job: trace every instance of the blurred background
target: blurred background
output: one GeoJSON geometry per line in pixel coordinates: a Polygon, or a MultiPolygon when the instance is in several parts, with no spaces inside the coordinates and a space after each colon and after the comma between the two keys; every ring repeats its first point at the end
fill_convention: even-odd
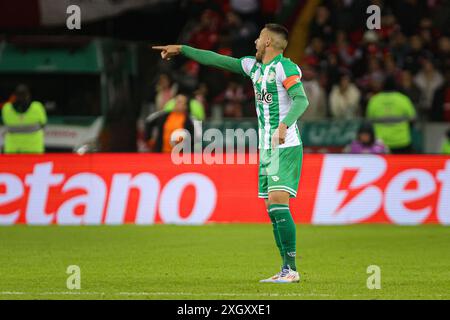
{"type": "MultiPolygon", "coordinates": [[[[190,131],[199,124],[204,129],[257,128],[252,84],[248,80],[230,73],[202,66],[181,56],[168,62],[161,60],[159,54],[150,49],[150,45],[180,43],[237,57],[255,54],[254,42],[265,23],[274,22],[285,25],[290,31],[289,46],[285,54],[302,68],[304,86],[311,105],[299,122],[306,153],[450,153],[450,2],[442,0],[355,1],[349,0],[212,0],[130,0],[62,1],[46,0],[14,1],[0,0],[0,108],[17,102],[17,88],[21,83],[27,87],[33,101],[41,102],[46,112],[45,131],[45,152],[167,152],[171,150],[164,139],[169,112],[185,112],[188,116],[183,126],[190,131]],[[367,7],[374,4],[381,8],[381,29],[368,31],[366,24],[368,18],[367,7]],[[69,30],[65,24],[70,16],[66,11],[70,4],[77,4],[81,9],[81,29],[69,30]],[[360,140],[364,148],[351,145],[360,140]]],[[[7,127],[3,118],[0,142],[7,127]]]]}

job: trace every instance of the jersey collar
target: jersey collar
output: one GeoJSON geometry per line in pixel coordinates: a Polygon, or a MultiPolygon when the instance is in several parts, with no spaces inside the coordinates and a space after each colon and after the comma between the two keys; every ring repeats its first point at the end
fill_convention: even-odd
{"type": "Polygon", "coordinates": [[[272,60],[265,64],[261,63],[262,67],[265,68],[267,66],[271,65],[272,63],[276,63],[282,59],[283,55],[281,52],[279,55],[275,56],[272,60]]]}

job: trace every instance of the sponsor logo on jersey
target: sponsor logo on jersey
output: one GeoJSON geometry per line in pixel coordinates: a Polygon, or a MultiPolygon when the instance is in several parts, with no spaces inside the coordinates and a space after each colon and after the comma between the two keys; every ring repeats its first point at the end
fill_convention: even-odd
{"type": "Polygon", "coordinates": [[[257,102],[264,103],[272,103],[273,99],[273,95],[265,90],[262,90],[262,92],[257,92],[255,93],[257,102]]]}
{"type": "Polygon", "coordinates": [[[276,182],[279,181],[280,178],[277,176],[272,176],[272,178],[271,176],[272,180],[276,182]]]}

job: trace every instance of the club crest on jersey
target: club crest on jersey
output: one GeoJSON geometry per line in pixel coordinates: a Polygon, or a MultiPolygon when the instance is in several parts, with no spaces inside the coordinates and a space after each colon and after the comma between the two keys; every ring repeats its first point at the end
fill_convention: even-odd
{"type": "Polygon", "coordinates": [[[272,103],[273,99],[273,95],[272,94],[267,92],[266,90],[262,90],[262,93],[256,92],[256,98],[257,102],[264,103],[272,103]]]}
{"type": "Polygon", "coordinates": [[[270,71],[267,77],[267,82],[269,83],[273,83],[275,81],[276,75],[274,71],[270,71]]]}

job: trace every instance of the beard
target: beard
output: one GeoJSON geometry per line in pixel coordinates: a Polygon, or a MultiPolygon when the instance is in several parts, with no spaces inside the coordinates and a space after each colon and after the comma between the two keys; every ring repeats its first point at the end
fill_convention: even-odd
{"type": "Polygon", "coordinates": [[[263,50],[257,50],[256,55],[255,53],[255,57],[257,61],[258,62],[262,63],[263,58],[265,51],[265,49],[261,49],[263,50]]]}

